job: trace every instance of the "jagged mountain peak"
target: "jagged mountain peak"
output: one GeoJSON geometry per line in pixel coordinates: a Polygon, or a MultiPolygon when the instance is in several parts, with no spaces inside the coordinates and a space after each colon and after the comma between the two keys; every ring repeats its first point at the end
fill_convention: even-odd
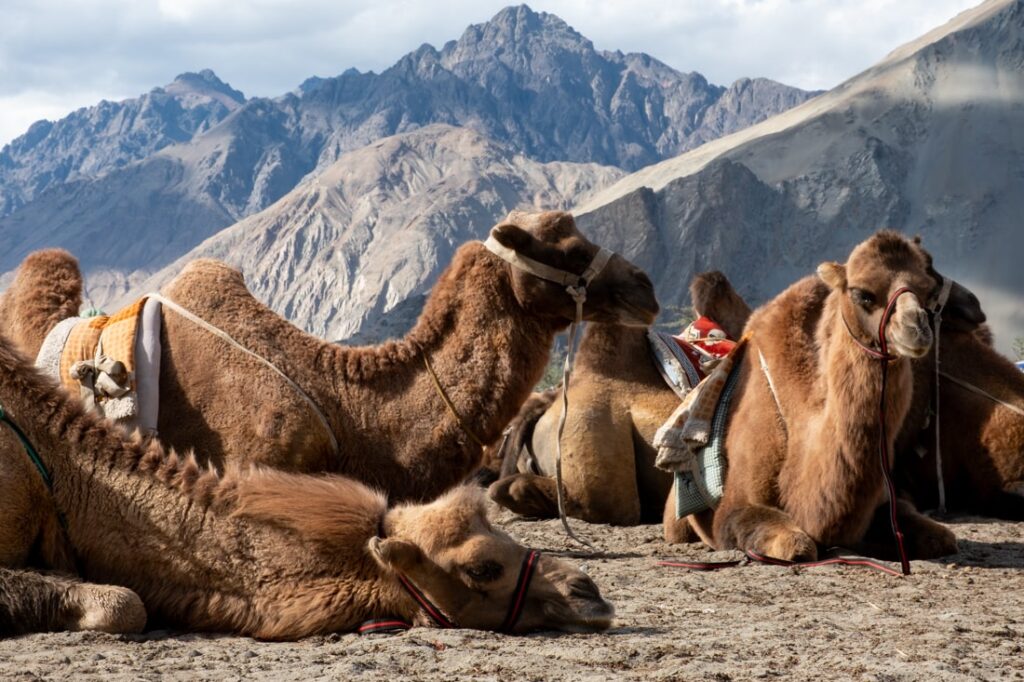
{"type": "Polygon", "coordinates": [[[197,72],[185,72],[180,74],[169,84],[163,87],[163,91],[173,95],[180,96],[196,95],[214,98],[226,105],[232,104],[236,105],[244,103],[246,99],[243,93],[233,88],[217,76],[213,70],[207,68],[197,72]]]}
{"type": "Polygon", "coordinates": [[[469,26],[458,40],[447,44],[442,51],[442,61],[448,69],[462,63],[494,58],[507,63],[515,61],[514,56],[542,52],[552,53],[561,52],[591,53],[595,51],[592,42],[555,15],[542,12],[535,12],[525,4],[504,8],[488,22],[469,26]]]}

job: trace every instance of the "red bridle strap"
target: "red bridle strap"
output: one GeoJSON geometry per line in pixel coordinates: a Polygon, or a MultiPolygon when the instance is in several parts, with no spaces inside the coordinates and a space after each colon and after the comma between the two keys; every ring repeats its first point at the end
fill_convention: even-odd
{"type": "Polygon", "coordinates": [[[500,630],[507,633],[512,631],[522,612],[526,599],[526,595],[541,553],[535,550],[530,550],[524,560],[519,575],[516,588],[505,619],[500,630]]]}
{"type": "MultiPolygon", "coordinates": [[[[835,557],[809,562],[792,562],[761,555],[747,549],[744,554],[750,561],[777,566],[815,567],[819,566],[834,565],[864,566],[893,576],[900,577],[899,572],[881,563],[865,558],[835,557]]],[[[741,565],[742,559],[732,561],[708,562],[658,561],[657,566],[684,568],[691,570],[705,571],[716,570],[741,565]]]]}
{"type": "Polygon", "coordinates": [[[907,287],[901,287],[895,291],[889,300],[879,322],[878,335],[878,351],[870,348],[858,340],[843,317],[843,321],[851,337],[859,347],[872,357],[881,361],[881,386],[878,415],[879,425],[879,437],[878,448],[880,464],[889,500],[889,512],[891,529],[896,542],[903,574],[908,576],[912,570],[905,550],[903,534],[898,526],[896,492],[890,470],[889,446],[886,425],[886,405],[887,379],[889,362],[897,358],[889,354],[886,336],[886,331],[898,299],[902,295],[913,292],[907,287]]]}

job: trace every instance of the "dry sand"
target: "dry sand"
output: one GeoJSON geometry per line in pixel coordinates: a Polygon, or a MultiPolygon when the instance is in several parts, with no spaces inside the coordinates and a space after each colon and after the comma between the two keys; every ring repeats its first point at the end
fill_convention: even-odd
{"type": "MultiPolygon", "coordinates": [[[[840,567],[796,569],[751,565],[704,573],[655,566],[656,559],[678,557],[702,560],[728,558],[730,553],[711,554],[700,545],[668,547],[660,539],[660,527],[613,528],[574,522],[574,528],[600,544],[605,554],[579,559],[617,609],[615,626],[603,635],[564,635],[545,633],[517,637],[474,631],[417,629],[395,636],[332,635],[291,643],[264,643],[245,638],[157,632],[127,638],[86,632],[34,635],[0,642],[0,679],[245,679],[296,680],[325,679],[438,680],[465,679],[503,680],[710,679],[720,680],[833,678],[879,680],[1018,679],[1024,677],[1024,525],[962,517],[951,524],[960,539],[961,554],[938,562],[913,562],[913,575],[903,580],[862,568],[840,567]]],[[[530,546],[561,554],[569,548],[557,521],[531,522],[496,512],[500,524],[530,546]]]]}

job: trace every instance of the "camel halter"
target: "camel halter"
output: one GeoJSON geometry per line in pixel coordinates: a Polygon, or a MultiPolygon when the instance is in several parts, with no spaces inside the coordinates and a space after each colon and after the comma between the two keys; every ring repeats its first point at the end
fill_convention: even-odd
{"type": "MultiPolygon", "coordinates": [[[[529,550],[523,561],[506,615],[498,632],[511,633],[521,615],[525,605],[527,593],[541,555],[539,551],[529,550]]],[[[443,611],[420,590],[411,579],[401,572],[394,572],[404,591],[417,603],[435,626],[444,629],[452,629],[458,627],[454,621],[446,616],[443,611]]],[[[395,618],[370,620],[363,623],[358,629],[359,634],[367,634],[405,630],[412,627],[411,623],[395,618]]],[[[386,537],[382,519],[378,527],[378,536],[382,539],[386,537]]]]}
{"type": "Polygon", "coordinates": [[[562,450],[561,443],[568,410],[568,390],[575,359],[578,332],[582,319],[587,286],[604,268],[613,255],[612,251],[601,247],[582,274],[578,275],[552,267],[529,258],[499,243],[494,237],[490,236],[483,244],[487,249],[516,268],[540,278],[563,286],[575,303],[575,318],[570,326],[567,353],[563,367],[562,392],[562,410],[556,436],[556,495],[560,521],[567,535],[575,541],[592,549],[596,549],[592,543],[577,536],[569,526],[565,509],[562,473],[562,450]]]}
{"type": "Polygon", "coordinates": [[[843,321],[850,336],[857,346],[871,357],[880,361],[881,371],[881,386],[878,415],[879,421],[879,438],[878,445],[879,459],[888,496],[890,524],[896,542],[903,575],[909,575],[911,570],[904,544],[904,539],[897,520],[897,508],[896,491],[889,468],[890,464],[889,449],[886,426],[886,399],[889,363],[899,358],[888,353],[888,343],[886,339],[886,331],[899,297],[905,294],[916,295],[907,287],[901,287],[895,291],[887,303],[879,323],[877,342],[878,351],[864,344],[855,336],[843,316],[843,321]]]}

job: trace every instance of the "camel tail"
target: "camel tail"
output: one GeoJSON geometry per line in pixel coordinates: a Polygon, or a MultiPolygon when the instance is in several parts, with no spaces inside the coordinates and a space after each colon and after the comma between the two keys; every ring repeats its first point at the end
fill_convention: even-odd
{"type": "Polygon", "coordinates": [[[697,274],[692,280],[689,289],[694,310],[699,315],[708,317],[722,326],[730,338],[735,339],[741,338],[745,325],[751,314],[751,309],[734,288],[726,276],[721,271],[711,271],[697,274]]]}
{"type": "Polygon", "coordinates": [[[63,319],[77,315],[82,303],[83,280],[76,259],[63,249],[48,249],[31,253],[19,267],[12,285],[0,298],[0,332],[15,343],[19,351],[32,359],[36,356],[48,332],[63,319]]]}

